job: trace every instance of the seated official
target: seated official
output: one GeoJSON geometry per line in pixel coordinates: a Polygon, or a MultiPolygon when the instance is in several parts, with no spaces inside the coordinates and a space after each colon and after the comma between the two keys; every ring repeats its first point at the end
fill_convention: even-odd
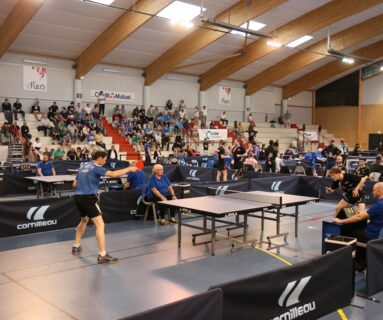
{"type": "Polygon", "coordinates": [[[142,189],[144,188],[145,182],[145,175],[144,171],[140,170],[133,172],[129,172],[127,178],[120,178],[123,183],[123,189],[135,190],[142,189]]]}
{"type": "Polygon", "coordinates": [[[37,175],[40,176],[55,176],[56,174],[56,172],[51,161],[49,161],[50,155],[48,152],[44,152],[42,161],[39,161],[37,165],[37,175]]]}
{"type": "MultiPolygon", "coordinates": [[[[147,193],[146,197],[148,201],[153,202],[172,200],[176,200],[177,198],[173,189],[170,182],[169,178],[163,174],[164,170],[162,165],[158,164],[153,166],[152,175],[149,179],[147,186],[147,193]]],[[[160,224],[164,224],[166,223],[165,219],[166,209],[165,207],[160,206],[160,224]]],[[[176,223],[175,216],[175,209],[170,208],[170,218],[169,222],[176,223]]]]}
{"type": "MultiPolygon", "coordinates": [[[[347,224],[356,223],[365,220],[369,220],[365,230],[360,230],[355,232],[355,237],[356,236],[359,242],[366,243],[371,240],[377,239],[383,227],[383,182],[379,182],[374,185],[373,190],[373,197],[377,200],[372,207],[367,210],[365,209],[365,205],[363,204],[359,206],[359,213],[350,218],[344,219],[333,218],[333,221],[339,224],[347,224]]],[[[365,269],[365,250],[360,250],[360,248],[357,252],[356,263],[357,261],[357,270],[359,271],[365,269]]]]}

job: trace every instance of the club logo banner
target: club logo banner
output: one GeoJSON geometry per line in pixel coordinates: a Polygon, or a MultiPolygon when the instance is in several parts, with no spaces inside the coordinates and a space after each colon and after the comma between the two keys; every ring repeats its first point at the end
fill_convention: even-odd
{"type": "Polygon", "coordinates": [[[206,138],[211,141],[214,141],[227,140],[227,129],[198,129],[199,139],[199,141],[203,141],[206,138]]]}
{"type": "Polygon", "coordinates": [[[134,93],[118,91],[110,90],[101,90],[91,89],[90,92],[90,96],[93,98],[98,98],[100,91],[103,91],[105,99],[110,102],[115,101],[124,101],[126,102],[135,101],[135,95],[134,93]]]}
{"type": "Polygon", "coordinates": [[[23,68],[23,89],[27,91],[43,92],[47,92],[48,84],[47,78],[48,76],[48,71],[47,67],[38,66],[30,65],[24,65],[23,68]]]}
{"type": "Polygon", "coordinates": [[[232,104],[231,103],[231,98],[232,88],[227,86],[220,86],[218,87],[219,95],[219,104],[228,105],[232,104]]]}

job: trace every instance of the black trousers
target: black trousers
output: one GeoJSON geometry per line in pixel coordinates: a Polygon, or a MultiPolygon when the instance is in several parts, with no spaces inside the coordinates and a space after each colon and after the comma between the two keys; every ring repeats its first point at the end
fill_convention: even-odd
{"type": "MultiPolygon", "coordinates": [[[[156,208],[159,208],[159,214],[161,219],[163,219],[164,218],[166,214],[168,209],[170,210],[170,217],[175,217],[175,212],[177,211],[173,208],[166,208],[163,206],[159,206],[156,208]]],[[[153,202],[163,201],[161,199],[155,196],[155,198],[148,198],[148,201],[153,202]]],[[[172,197],[169,195],[165,197],[169,200],[172,200],[172,197]]]]}
{"type": "Polygon", "coordinates": [[[104,115],[105,109],[105,104],[100,104],[99,107],[99,115],[104,115]]]}

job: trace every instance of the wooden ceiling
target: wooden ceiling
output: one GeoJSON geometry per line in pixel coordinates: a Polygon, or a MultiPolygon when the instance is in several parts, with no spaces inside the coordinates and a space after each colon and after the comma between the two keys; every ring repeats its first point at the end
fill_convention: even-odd
{"type": "MultiPolygon", "coordinates": [[[[116,0],[111,8],[77,0],[1,0],[0,7],[0,57],[7,51],[19,52],[71,59],[76,62],[76,77],[85,76],[97,63],[135,67],[144,70],[146,85],[150,85],[168,73],[179,72],[200,76],[201,90],[206,90],[225,79],[232,79],[246,82],[246,94],[252,94],[269,85],[283,86],[284,97],[290,97],[304,90],[313,89],[361,66],[361,62],[346,66],[333,58],[326,56],[326,39],[329,25],[331,29],[332,48],[346,53],[356,51],[363,55],[368,55],[380,60],[383,56],[377,48],[383,39],[383,0],[204,0],[204,17],[217,19],[239,25],[251,19],[266,24],[262,32],[271,33],[284,44],[307,34],[314,36],[311,40],[295,49],[283,46],[279,48],[267,46],[265,39],[252,36],[246,38],[217,30],[206,29],[198,16],[194,21],[195,27],[191,29],[179,28],[154,15],[174,0],[116,0]],[[147,15],[125,10],[130,9],[147,13],[147,15]]],[[[181,0],[200,7],[201,0],[181,0]]]]}

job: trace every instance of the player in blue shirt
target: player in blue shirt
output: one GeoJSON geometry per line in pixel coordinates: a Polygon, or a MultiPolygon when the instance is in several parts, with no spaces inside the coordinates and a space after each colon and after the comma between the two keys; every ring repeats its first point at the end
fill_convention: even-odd
{"type": "Polygon", "coordinates": [[[56,174],[56,172],[53,166],[52,162],[49,161],[50,154],[48,152],[44,152],[43,155],[43,160],[38,162],[37,167],[37,175],[40,176],[55,176],[56,174]]]}
{"type": "Polygon", "coordinates": [[[81,250],[80,242],[90,218],[96,227],[96,236],[98,243],[98,248],[99,252],[97,260],[98,263],[107,263],[116,262],[118,259],[109,255],[106,251],[105,242],[104,223],[98,203],[98,199],[97,195],[99,187],[100,179],[102,176],[113,177],[118,177],[126,174],[130,172],[134,172],[138,170],[136,167],[130,167],[114,171],[109,171],[103,167],[107,158],[107,153],[104,151],[96,151],[92,156],[92,161],[81,163],[76,179],[73,185],[76,190],[74,199],[77,207],[81,214],[81,220],[76,230],[76,235],[72,250],[72,253],[79,253],[81,250]]]}
{"type": "MultiPolygon", "coordinates": [[[[355,232],[359,242],[367,243],[369,240],[373,240],[378,238],[381,231],[383,227],[383,182],[379,182],[374,185],[373,190],[373,196],[377,200],[372,207],[365,211],[365,205],[361,204],[359,207],[359,213],[350,218],[344,219],[333,218],[333,221],[339,224],[347,224],[356,223],[365,220],[369,220],[365,230],[355,232]]],[[[365,251],[357,250],[357,255],[356,259],[358,264],[357,271],[365,269],[365,251]]]]}

